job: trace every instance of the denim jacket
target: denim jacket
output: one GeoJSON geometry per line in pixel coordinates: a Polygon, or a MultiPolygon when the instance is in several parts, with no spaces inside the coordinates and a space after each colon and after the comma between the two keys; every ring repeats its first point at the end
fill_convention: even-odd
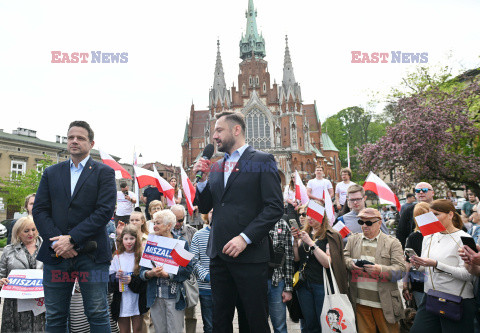
{"type": "MultiPolygon", "coordinates": [[[[169,274],[169,281],[177,283],[175,296],[176,302],[175,308],[180,311],[185,309],[186,305],[185,298],[185,290],[183,286],[183,282],[188,279],[190,275],[193,271],[193,261],[190,261],[188,265],[185,267],[180,266],[176,275],[172,274],[169,274]]],[[[155,277],[148,279],[145,277],[145,273],[151,269],[142,266],[140,270],[140,278],[148,282],[147,287],[147,307],[150,308],[154,304],[156,296],[158,298],[158,278],[155,277]]],[[[184,249],[188,251],[189,249],[188,242],[184,238],[173,235],[174,239],[184,240],[185,244],[184,249]]]]}

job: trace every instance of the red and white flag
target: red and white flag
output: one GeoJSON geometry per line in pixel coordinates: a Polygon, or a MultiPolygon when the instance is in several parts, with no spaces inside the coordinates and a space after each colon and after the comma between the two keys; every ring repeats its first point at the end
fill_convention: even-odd
{"type": "Polygon", "coordinates": [[[189,211],[190,216],[193,216],[193,202],[195,198],[195,195],[196,191],[192,183],[185,172],[183,168],[184,167],[181,167],[181,171],[182,187],[185,194],[185,198],[187,203],[188,213],[189,211]]]}
{"type": "Polygon", "coordinates": [[[161,192],[168,198],[173,198],[174,189],[167,181],[160,176],[156,170],[154,165],[154,172],[147,169],[135,166],[134,167],[135,174],[138,182],[139,188],[142,188],[149,185],[155,186],[161,192]]]}
{"type": "Polygon", "coordinates": [[[295,198],[301,202],[301,206],[307,204],[309,200],[307,192],[307,190],[300,177],[297,170],[296,172],[295,170],[295,198]]]}
{"type": "Polygon", "coordinates": [[[376,175],[372,172],[370,172],[363,186],[365,190],[369,190],[375,193],[379,198],[381,204],[385,204],[392,205],[396,206],[398,211],[400,211],[401,206],[397,196],[393,192],[387,184],[376,175]]]}
{"type": "Polygon", "coordinates": [[[325,208],[327,216],[329,220],[329,224],[332,225],[335,220],[335,212],[332,200],[330,195],[328,189],[324,189],[323,198],[325,202],[325,208]]]}
{"type": "Polygon", "coordinates": [[[175,262],[179,265],[183,267],[186,267],[190,261],[191,261],[194,256],[195,255],[191,253],[184,249],[182,245],[177,243],[171,252],[170,255],[175,262]]]}
{"type": "Polygon", "coordinates": [[[323,218],[325,214],[325,209],[324,207],[313,200],[310,200],[307,207],[307,211],[306,214],[321,223],[323,222],[323,218]]]}
{"type": "Polygon", "coordinates": [[[118,179],[124,178],[127,179],[132,179],[131,175],[117,162],[108,154],[100,150],[99,149],[101,159],[103,163],[109,166],[115,170],[115,178],[118,179]]]}
{"type": "Polygon", "coordinates": [[[338,221],[332,228],[338,232],[339,232],[342,237],[343,238],[344,238],[352,232],[345,226],[345,225],[342,221],[338,221]]]}
{"type": "Polygon", "coordinates": [[[415,219],[419,228],[421,232],[424,237],[428,235],[433,234],[437,232],[445,231],[446,229],[445,228],[438,219],[433,213],[434,212],[428,212],[428,213],[417,216],[415,219]]]}

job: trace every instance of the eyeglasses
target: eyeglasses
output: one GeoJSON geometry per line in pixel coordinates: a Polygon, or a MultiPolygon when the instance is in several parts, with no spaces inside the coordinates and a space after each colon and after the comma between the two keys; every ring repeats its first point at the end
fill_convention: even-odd
{"type": "Polygon", "coordinates": [[[426,193],[431,190],[433,191],[432,189],[426,188],[422,188],[418,189],[415,189],[415,193],[419,193],[421,192],[426,193]]]}
{"type": "Polygon", "coordinates": [[[306,217],[307,213],[306,215],[306,212],[302,213],[301,212],[300,216],[305,217],[306,217]]]}
{"type": "Polygon", "coordinates": [[[180,218],[182,219],[177,219],[177,222],[183,222],[184,220],[184,218],[180,218]]]}
{"type": "Polygon", "coordinates": [[[365,225],[370,227],[371,226],[375,223],[381,221],[379,218],[378,220],[374,221],[368,221],[358,220],[358,224],[360,225],[364,225],[365,223],[365,225]]]}
{"type": "Polygon", "coordinates": [[[359,202],[363,200],[363,198],[358,198],[354,199],[348,199],[349,202],[359,202]]]}

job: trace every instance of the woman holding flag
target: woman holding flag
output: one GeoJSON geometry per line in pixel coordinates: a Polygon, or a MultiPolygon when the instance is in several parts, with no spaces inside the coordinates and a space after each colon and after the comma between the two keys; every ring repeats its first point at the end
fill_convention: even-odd
{"type": "Polygon", "coordinates": [[[305,327],[306,331],[312,333],[321,332],[321,327],[320,318],[322,311],[324,300],[324,289],[323,270],[326,269],[330,280],[329,263],[330,260],[341,294],[346,294],[348,290],[348,285],[346,275],[346,269],[343,252],[342,238],[339,233],[333,230],[330,225],[323,205],[317,202],[311,201],[307,210],[306,222],[301,232],[292,227],[292,234],[294,238],[293,248],[295,261],[300,263],[299,267],[305,279],[300,286],[295,287],[300,305],[305,321],[305,327]],[[314,208],[319,206],[319,210],[314,208]]]}
{"type": "MultiPolygon", "coordinates": [[[[155,332],[161,332],[174,333],[183,332],[184,328],[184,317],[186,305],[184,288],[182,283],[188,279],[193,270],[193,265],[190,261],[185,267],[179,266],[177,274],[170,274],[165,271],[162,266],[156,266],[152,261],[153,268],[142,267],[140,273],[141,279],[148,281],[147,290],[147,305],[150,309],[151,317],[155,328],[155,332]]],[[[153,214],[153,227],[155,235],[170,238],[179,239],[185,241],[184,250],[189,251],[188,242],[183,238],[174,235],[171,231],[176,222],[176,217],[171,210],[163,210],[153,214]]]]}
{"type": "Polygon", "coordinates": [[[424,237],[422,244],[422,257],[412,256],[409,260],[415,267],[425,271],[426,275],[424,285],[425,296],[419,306],[411,332],[473,332],[474,328],[473,323],[476,310],[472,283],[473,277],[464,266],[464,262],[458,253],[458,249],[463,247],[461,237],[471,237],[461,229],[463,225],[461,218],[451,201],[446,199],[434,200],[429,209],[437,219],[429,219],[426,223],[424,218],[427,214],[417,216],[416,221],[424,237]],[[435,300],[433,292],[439,292],[443,293],[442,299],[447,299],[451,296],[460,296],[462,299],[459,307],[452,308],[441,315],[427,310],[427,298],[433,309],[436,309],[438,304],[435,300]],[[456,314],[459,319],[453,319],[456,314]]]}

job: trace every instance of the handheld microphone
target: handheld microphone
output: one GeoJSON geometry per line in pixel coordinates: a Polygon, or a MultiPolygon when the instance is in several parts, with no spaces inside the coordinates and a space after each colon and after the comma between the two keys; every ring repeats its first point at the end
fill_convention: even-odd
{"type": "MultiPolygon", "coordinates": [[[[212,157],[214,152],[214,148],[213,144],[208,144],[204,149],[203,153],[202,154],[202,158],[206,160],[210,160],[211,156],[212,157]]],[[[194,183],[196,183],[202,178],[203,174],[203,172],[202,171],[198,171],[196,174],[194,183]]]]}

